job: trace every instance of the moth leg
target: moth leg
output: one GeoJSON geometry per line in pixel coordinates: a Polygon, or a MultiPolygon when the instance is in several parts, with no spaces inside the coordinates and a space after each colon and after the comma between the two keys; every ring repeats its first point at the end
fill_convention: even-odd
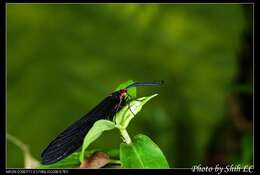
{"type": "MultiPolygon", "coordinates": [[[[127,95],[126,100],[126,104],[127,104],[129,109],[134,116],[135,116],[135,115],[130,106],[130,101],[127,99],[129,99],[127,95]]],[[[127,94],[131,97],[133,97],[129,94],[127,94]]]]}
{"type": "Polygon", "coordinates": [[[132,110],[130,106],[130,103],[127,103],[128,106],[132,114],[135,116],[135,114],[132,110]]]}
{"type": "Polygon", "coordinates": [[[123,102],[124,101],[120,100],[117,106],[116,105],[116,109],[115,112],[113,116],[114,116],[113,119],[114,123],[115,121],[116,115],[118,111],[121,106],[121,105],[123,102]]]}

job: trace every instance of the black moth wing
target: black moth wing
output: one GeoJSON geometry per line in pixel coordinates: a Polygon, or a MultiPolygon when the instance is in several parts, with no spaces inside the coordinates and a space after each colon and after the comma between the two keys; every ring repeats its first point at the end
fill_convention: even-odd
{"type": "Polygon", "coordinates": [[[111,119],[114,115],[116,113],[117,107],[124,99],[121,101],[119,97],[119,92],[114,92],[113,94],[107,97],[89,112],[80,119],[74,123],[57,136],[47,147],[42,153],[41,155],[42,159],[42,164],[49,164],[54,163],[62,159],[63,159],[75,151],[82,145],[83,141],[84,138],[86,134],[96,121],[100,119],[111,119]]]}

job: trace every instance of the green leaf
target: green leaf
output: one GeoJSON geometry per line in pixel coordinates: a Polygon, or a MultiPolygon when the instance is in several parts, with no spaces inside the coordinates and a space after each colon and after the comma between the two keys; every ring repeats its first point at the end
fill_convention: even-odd
{"type": "Polygon", "coordinates": [[[81,152],[74,152],[74,153],[62,160],[52,164],[46,165],[41,165],[37,167],[38,169],[55,168],[74,168],[79,167],[80,163],[79,157],[80,153],[81,152]]]}
{"type": "Polygon", "coordinates": [[[88,146],[99,137],[100,137],[103,132],[109,130],[111,130],[115,128],[115,124],[113,122],[106,120],[98,120],[92,127],[87,134],[84,139],[84,140],[81,153],[80,156],[80,161],[82,162],[84,159],[84,153],[88,146]]]}
{"type": "MultiPolygon", "coordinates": [[[[62,160],[52,164],[47,165],[43,165],[41,164],[37,167],[35,167],[39,169],[54,168],[75,168],[79,167],[81,163],[79,157],[81,153],[81,151],[77,151],[79,152],[75,152],[69,156],[62,160]]],[[[84,153],[84,157],[87,158],[89,157],[96,152],[104,152],[109,155],[110,158],[115,159],[119,159],[119,149],[115,148],[112,149],[110,148],[106,149],[96,149],[86,150],[84,153]]]]}
{"type": "Polygon", "coordinates": [[[112,148],[114,149],[109,148],[111,149],[102,149],[101,151],[105,152],[109,155],[111,159],[119,159],[120,157],[120,152],[118,148],[112,148]]]}
{"type": "Polygon", "coordinates": [[[158,146],[148,137],[144,135],[140,134],[136,136],[135,136],[132,143],[131,144],[121,143],[120,148],[120,158],[122,165],[122,167],[127,168],[169,168],[168,162],[167,161],[164,155],[158,146]]]}
{"type": "MultiPolygon", "coordinates": [[[[133,80],[129,80],[127,81],[123,83],[122,83],[118,86],[116,86],[118,87],[114,90],[117,91],[121,89],[124,89],[125,88],[131,84],[135,82],[133,80]]],[[[128,94],[130,94],[132,98],[135,98],[137,95],[137,91],[136,87],[134,87],[129,89],[128,90],[128,94]]]]}
{"type": "Polygon", "coordinates": [[[124,106],[116,115],[115,117],[116,125],[119,129],[126,129],[130,122],[133,117],[141,110],[143,105],[149,101],[149,100],[158,95],[159,94],[155,94],[148,97],[142,97],[135,100],[132,100],[129,104],[124,106]]]}

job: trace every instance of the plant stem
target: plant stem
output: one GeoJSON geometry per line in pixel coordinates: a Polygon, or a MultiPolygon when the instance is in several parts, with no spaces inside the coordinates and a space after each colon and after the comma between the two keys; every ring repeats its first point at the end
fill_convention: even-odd
{"type": "Polygon", "coordinates": [[[6,138],[11,142],[16,145],[19,149],[21,149],[24,155],[24,164],[25,168],[30,168],[28,169],[34,168],[39,165],[38,159],[37,161],[31,154],[27,145],[25,144],[17,138],[7,133],[6,138]]]}
{"type": "Polygon", "coordinates": [[[17,146],[18,147],[24,152],[28,153],[29,151],[27,145],[26,145],[18,139],[15,137],[7,133],[7,139],[17,146]]]}
{"type": "Polygon", "coordinates": [[[128,144],[132,143],[130,136],[129,137],[128,133],[126,129],[120,129],[120,132],[123,137],[124,141],[128,144]]]}

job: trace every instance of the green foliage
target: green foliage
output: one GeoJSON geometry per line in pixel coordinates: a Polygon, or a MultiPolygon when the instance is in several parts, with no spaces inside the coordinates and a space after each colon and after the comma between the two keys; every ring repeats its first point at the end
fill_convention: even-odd
{"type": "Polygon", "coordinates": [[[84,159],[84,155],[85,151],[90,144],[94,141],[99,138],[104,131],[111,130],[115,128],[115,124],[113,122],[106,120],[99,120],[95,122],[93,126],[89,131],[85,137],[83,143],[82,150],[80,156],[80,161],[82,162],[84,159]]]}
{"type": "Polygon", "coordinates": [[[126,129],[128,126],[130,122],[142,108],[143,105],[145,104],[154,97],[158,95],[159,94],[154,94],[154,95],[147,97],[142,97],[135,100],[133,100],[127,105],[122,108],[116,115],[115,119],[116,127],[118,127],[120,129],[126,129]]]}
{"type": "Polygon", "coordinates": [[[46,165],[42,165],[42,164],[36,168],[40,169],[44,169],[59,168],[76,168],[80,166],[80,161],[79,157],[81,153],[82,152],[75,152],[73,153],[69,156],[62,160],[52,164],[46,165]]]}
{"type": "MultiPolygon", "coordinates": [[[[37,167],[39,169],[43,169],[60,168],[77,168],[79,167],[81,163],[80,159],[81,151],[78,151],[73,153],[64,159],[52,164],[46,165],[42,165],[42,164],[37,167]]],[[[119,159],[119,150],[117,149],[112,149],[108,148],[110,149],[96,149],[86,150],[84,153],[84,155],[85,159],[92,155],[94,153],[99,151],[100,152],[104,152],[109,155],[110,158],[113,159],[119,159]]]]}
{"type": "Polygon", "coordinates": [[[136,136],[135,136],[132,143],[131,144],[121,143],[120,148],[120,159],[122,163],[122,167],[127,168],[169,168],[168,162],[160,149],[150,138],[144,135],[140,134],[136,136]]]}
{"type": "MultiPolygon", "coordinates": [[[[130,85],[131,84],[135,82],[133,80],[129,80],[129,81],[122,83],[117,87],[115,91],[117,91],[121,89],[123,89],[130,85]]],[[[134,87],[129,89],[128,90],[128,94],[130,94],[131,98],[135,98],[137,96],[137,92],[136,87],[134,87]]]]}

